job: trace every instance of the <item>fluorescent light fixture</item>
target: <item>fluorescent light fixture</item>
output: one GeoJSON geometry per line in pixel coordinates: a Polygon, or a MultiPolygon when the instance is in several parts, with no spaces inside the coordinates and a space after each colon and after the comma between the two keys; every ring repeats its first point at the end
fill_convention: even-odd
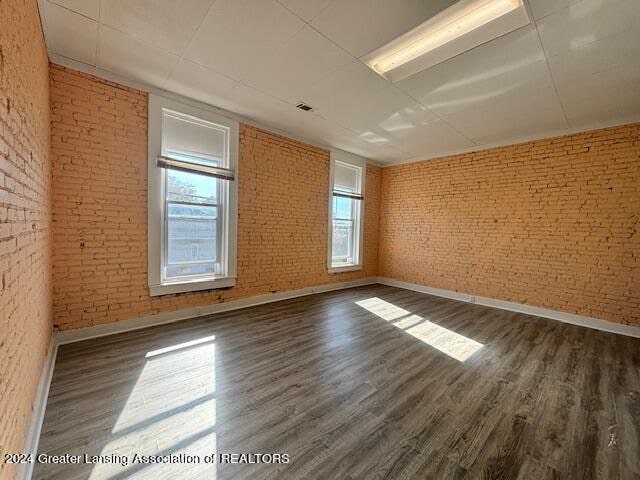
{"type": "Polygon", "coordinates": [[[422,24],[362,58],[372,69],[393,82],[400,80],[526,25],[531,23],[522,0],[460,0],[422,24]]]}

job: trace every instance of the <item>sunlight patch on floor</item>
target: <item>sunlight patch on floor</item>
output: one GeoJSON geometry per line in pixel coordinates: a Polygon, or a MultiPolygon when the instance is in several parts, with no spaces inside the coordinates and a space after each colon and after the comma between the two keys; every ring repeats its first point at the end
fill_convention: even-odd
{"type": "Polygon", "coordinates": [[[459,361],[463,362],[484,346],[482,344],[434,323],[377,297],[367,299],[354,302],[361,307],[371,312],[426,344],[459,361]]]}
{"type": "MultiPolygon", "coordinates": [[[[208,336],[176,344],[150,351],[145,355],[146,361],[139,375],[118,415],[109,439],[100,452],[102,456],[127,456],[130,460],[135,453],[143,455],[170,455],[185,454],[203,457],[216,452],[215,337],[208,336]]],[[[89,479],[96,480],[115,478],[183,478],[187,473],[190,478],[202,476],[212,479],[216,477],[216,465],[170,464],[126,464],[94,464],[89,479]]]]}
{"type": "Polygon", "coordinates": [[[404,317],[410,314],[411,312],[394,305],[377,297],[373,297],[371,298],[355,302],[358,305],[368,310],[383,319],[389,321],[404,317]]]}

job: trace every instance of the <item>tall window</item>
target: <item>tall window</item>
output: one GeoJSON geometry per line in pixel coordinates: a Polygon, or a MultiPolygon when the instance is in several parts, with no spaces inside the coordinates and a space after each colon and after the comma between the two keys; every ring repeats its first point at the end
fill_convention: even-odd
{"type": "Polygon", "coordinates": [[[149,283],[151,294],[155,295],[233,286],[235,282],[236,184],[235,172],[237,152],[238,130],[237,123],[209,111],[198,109],[159,97],[150,96],[149,143],[149,283]]]}
{"type": "Polygon", "coordinates": [[[353,270],[362,268],[362,261],[364,197],[365,160],[358,157],[332,152],[331,157],[331,186],[329,256],[328,262],[329,272],[335,272],[353,270]]]}

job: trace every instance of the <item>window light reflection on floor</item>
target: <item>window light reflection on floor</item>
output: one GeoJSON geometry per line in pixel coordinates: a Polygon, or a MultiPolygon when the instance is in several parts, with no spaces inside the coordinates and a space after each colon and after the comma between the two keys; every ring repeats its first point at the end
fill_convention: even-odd
{"type": "Polygon", "coordinates": [[[112,415],[114,423],[110,434],[102,437],[99,453],[103,457],[123,456],[130,460],[128,464],[105,462],[94,463],[86,480],[97,480],[129,478],[204,478],[215,480],[217,467],[213,464],[149,463],[130,463],[135,455],[173,455],[182,453],[202,458],[217,452],[216,340],[216,336],[204,336],[177,343],[168,342],[160,348],[149,351],[139,350],[144,359],[124,375],[124,380],[111,386],[107,397],[109,405],[119,406],[113,412],[108,411],[103,415],[112,415]]]}
{"type": "Polygon", "coordinates": [[[373,313],[428,345],[457,360],[463,362],[484,346],[482,344],[427,320],[404,309],[377,297],[373,297],[364,300],[356,301],[357,305],[373,313]]]}
{"type": "Polygon", "coordinates": [[[209,336],[189,341],[174,345],[147,352],[145,357],[148,358],[182,349],[205,343],[212,342],[215,340],[215,336],[209,336]]]}

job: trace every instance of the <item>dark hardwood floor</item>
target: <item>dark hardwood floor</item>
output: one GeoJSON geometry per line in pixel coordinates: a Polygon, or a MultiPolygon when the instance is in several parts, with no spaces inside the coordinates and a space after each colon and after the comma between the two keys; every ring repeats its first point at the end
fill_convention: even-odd
{"type": "Polygon", "coordinates": [[[377,285],[296,299],[60,346],[38,451],[51,455],[72,454],[102,455],[110,458],[187,453],[202,459],[210,453],[276,453],[289,455],[289,464],[121,464],[36,465],[34,479],[227,479],[454,479],[640,479],[640,339],[605,333],[549,320],[377,285]]]}

